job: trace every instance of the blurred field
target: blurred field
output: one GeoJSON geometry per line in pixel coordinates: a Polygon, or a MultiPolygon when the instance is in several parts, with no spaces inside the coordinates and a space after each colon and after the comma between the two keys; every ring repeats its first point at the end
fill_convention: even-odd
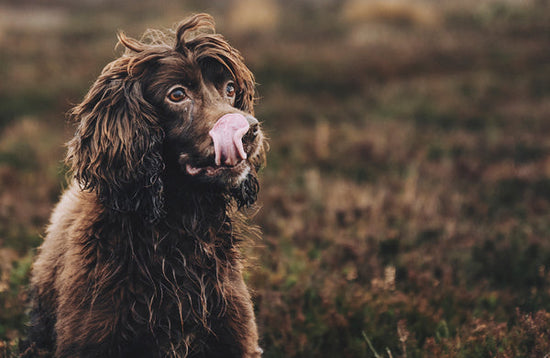
{"type": "Polygon", "coordinates": [[[216,17],[219,29],[243,54],[256,76],[260,100],[256,110],[272,141],[267,166],[263,173],[260,209],[254,219],[263,229],[264,239],[245,251],[252,258],[247,281],[254,292],[265,357],[544,357],[550,350],[550,1],[472,1],[270,0],[125,2],[88,1],[1,1],[0,9],[0,356],[14,354],[17,340],[24,335],[26,286],[35,247],[39,245],[50,211],[65,184],[64,144],[74,129],[65,122],[64,113],[80,100],[103,66],[118,55],[115,33],[119,29],[138,38],[146,27],[166,28],[192,12],[208,11],[216,17]]]}

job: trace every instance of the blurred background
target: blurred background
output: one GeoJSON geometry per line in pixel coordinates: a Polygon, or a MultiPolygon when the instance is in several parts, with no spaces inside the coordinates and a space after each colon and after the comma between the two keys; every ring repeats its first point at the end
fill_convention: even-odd
{"type": "Polygon", "coordinates": [[[0,356],[13,356],[27,324],[25,301],[29,270],[51,210],[66,185],[63,147],[75,128],[65,120],[66,110],[80,101],[105,64],[121,54],[115,47],[118,29],[138,38],[146,28],[168,28],[193,12],[208,12],[215,16],[218,30],[243,54],[258,83],[259,102],[255,110],[272,141],[267,168],[263,171],[260,209],[253,220],[263,228],[263,238],[244,250],[251,259],[246,279],[253,292],[265,357],[541,357],[550,352],[550,2],[546,0],[377,1],[373,0],[162,0],[158,1],[56,0],[0,0],[0,356]]]}

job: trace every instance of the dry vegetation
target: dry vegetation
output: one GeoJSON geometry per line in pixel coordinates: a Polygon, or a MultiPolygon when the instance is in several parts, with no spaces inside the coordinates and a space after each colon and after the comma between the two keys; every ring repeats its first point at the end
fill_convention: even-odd
{"type": "Polygon", "coordinates": [[[271,138],[271,149],[263,179],[261,207],[254,220],[263,228],[264,238],[246,253],[254,258],[247,279],[254,292],[265,357],[542,357],[550,353],[550,55],[550,5],[548,1],[464,1],[451,4],[426,1],[284,1],[201,1],[148,3],[86,1],[81,4],[59,0],[46,8],[24,1],[0,3],[0,255],[0,356],[13,354],[25,328],[25,287],[35,248],[39,243],[50,211],[64,185],[63,144],[73,130],[63,121],[63,113],[83,95],[104,64],[117,55],[114,45],[117,28],[137,37],[146,26],[165,27],[193,11],[210,11],[218,18],[218,27],[244,55],[257,78],[261,100],[256,110],[271,138]],[[260,11],[235,11],[254,6],[260,11]]]}

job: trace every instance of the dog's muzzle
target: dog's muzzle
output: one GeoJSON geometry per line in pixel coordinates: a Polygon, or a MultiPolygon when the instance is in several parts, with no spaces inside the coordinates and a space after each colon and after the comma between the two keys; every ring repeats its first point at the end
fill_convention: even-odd
{"type": "Polygon", "coordinates": [[[252,128],[257,126],[258,122],[255,118],[249,115],[245,116],[238,113],[224,114],[216,123],[209,133],[212,138],[214,144],[215,162],[217,166],[223,165],[230,166],[234,166],[243,160],[247,159],[247,155],[244,148],[242,138],[252,128]]]}

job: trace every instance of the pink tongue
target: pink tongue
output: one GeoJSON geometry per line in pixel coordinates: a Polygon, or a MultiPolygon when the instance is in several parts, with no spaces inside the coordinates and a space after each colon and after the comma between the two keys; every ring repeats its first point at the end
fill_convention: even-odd
{"type": "Polygon", "coordinates": [[[223,164],[231,166],[238,164],[240,160],[248,158],[243,147],[242,138],[249,128],[248,122],[244,116],[240,114],[226,114],[219,119],[209,133],[213,140],[215,152],[215,162],[218,167],[223,164]]]}

